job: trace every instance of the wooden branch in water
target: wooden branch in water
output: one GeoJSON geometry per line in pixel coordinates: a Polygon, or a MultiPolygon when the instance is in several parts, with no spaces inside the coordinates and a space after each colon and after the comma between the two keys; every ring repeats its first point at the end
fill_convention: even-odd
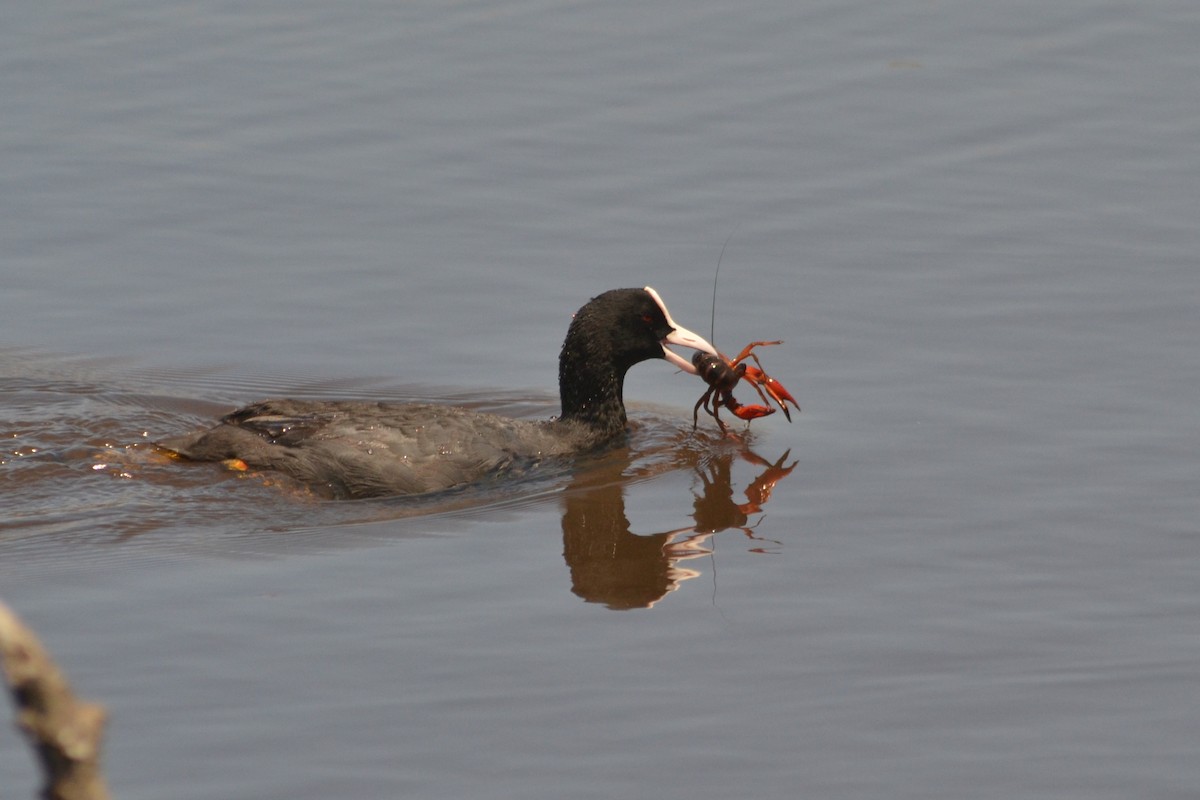
{"type": "Polygon", "coordinates": [[[0,664],[16,707],[17,723],[40,759],[45,783],[41,796],[47,800],[108,800],[109,796],[101,770],[100,761],[105,712],[101,706],[77,699],[66,678],[37,638],[6,605],[0,602],[0,664]]]}

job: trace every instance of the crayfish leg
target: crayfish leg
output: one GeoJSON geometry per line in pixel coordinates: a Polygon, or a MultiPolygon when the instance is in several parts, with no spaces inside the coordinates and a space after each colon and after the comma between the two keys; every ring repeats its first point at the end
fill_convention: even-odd
{"type": "MultiPolygon", "coordinates": [[[[742,378],[754,387],[765,403],[769,402],[768,395],[784,413],[786,418],[791,422],[790,413],[786,405],[788,401],[800,411],[800,407],[787,389],[776,379],[767,374],[756,354],[752,353],[747,354],[755,361],[757,367],[748,367],[742,378]]],[[[779,342],[766,342],[754,344],[776,344],[779,342]]]]}
{"type": "Polygon", "coordinates": [[[773,341],[755,341],[748,344],[730,364],[737,365],[748,356],[753,357],[755,361],[761,369],[761,364],[756,356],[752,352],[756,347],[765,346],[773,346],[783,344],[783,340],[777,340],[773,341]]]}
{"type": "Polygon", "coordinates": [[[733,411],[740,419],[748,421],[773,414],[776,410],[766,405],[742,405],[733,411]]]}
{"type": "Polygon", "coordinates": [[[695,430],[698,426],[698,414],[701,407],[703,405],[707,412],[708,408],[706,402],[711,394],[711,390],[702,395],[695,405],[693,413],[693,429],[695,430]]]}

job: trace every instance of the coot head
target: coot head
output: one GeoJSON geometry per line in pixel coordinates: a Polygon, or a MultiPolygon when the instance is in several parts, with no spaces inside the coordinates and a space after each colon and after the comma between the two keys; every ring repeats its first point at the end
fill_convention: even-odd
{"type": "Polygon", "coordinates": [[[575,419],[607,432],[621,428],[627,423],[623,401],[623,380],[628,369],[639,362],[656,358],[666,359],[683,371],[696,375],[696,369],[691,362],[671,351],[666,345],[679,345],[715,355],[717,351],[709,342],[674,321],[661,298],[652,287],[610,290],[592,299],[577,312],[571,324],[560,355],[559,377],[563,419],[575,419]]]}

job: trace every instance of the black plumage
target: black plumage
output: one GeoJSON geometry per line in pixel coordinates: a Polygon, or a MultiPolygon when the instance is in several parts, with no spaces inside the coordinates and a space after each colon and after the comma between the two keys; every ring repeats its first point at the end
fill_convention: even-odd
{"type": "Polygon", "coordinates": [[[451,406],[350,401],[267,400],[244,407],[222,418],[214,428],[160,442],[159,447],[187,459],[198,461],[241,460],[248,468],[280,472],[337,498],[420,494],[448,489],[607,445],[623,434],[627,420],[622,396],[626,371],[637,362],[664,357],[683,370],[694,373],[691,363],[666,348],[670,343],[716,354],[709,342],[674,323],[657,292],[648,288],[611,290],[592,299],[574,316],[560,354],[559,382],[562,414],[549,421],[525,421],[451,406]]]}

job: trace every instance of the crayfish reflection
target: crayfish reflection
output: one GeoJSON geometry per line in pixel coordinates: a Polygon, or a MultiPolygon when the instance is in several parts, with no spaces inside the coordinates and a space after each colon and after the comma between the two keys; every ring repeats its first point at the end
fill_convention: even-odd
{"type": "Polygon", "coordinates": [[[790,450],[772,463],[744,447],[736,451],[706,452],[689,451],[685,457],[698,478],[690,526],[649,534],[634,533],[626,516],[623,489],[629,483],[628,461],[581,476],[566,495],[563,518],[564,556],[570,571],[573,593],[588,602],[601,603],[613,609],[649,608],[688,579],[701,574],[683,565],[685,561],[710,555],[713,535],[734,528],[758,544],[751,550],[764,553],[779,542],[757,536],[751,516],[762,512],[777,484],[793,472],[797,462],[786,464],[790,450]],[[735,502],[732,472],[735,457],[762,469],[743,491],[745,502],[735,502]]]}

